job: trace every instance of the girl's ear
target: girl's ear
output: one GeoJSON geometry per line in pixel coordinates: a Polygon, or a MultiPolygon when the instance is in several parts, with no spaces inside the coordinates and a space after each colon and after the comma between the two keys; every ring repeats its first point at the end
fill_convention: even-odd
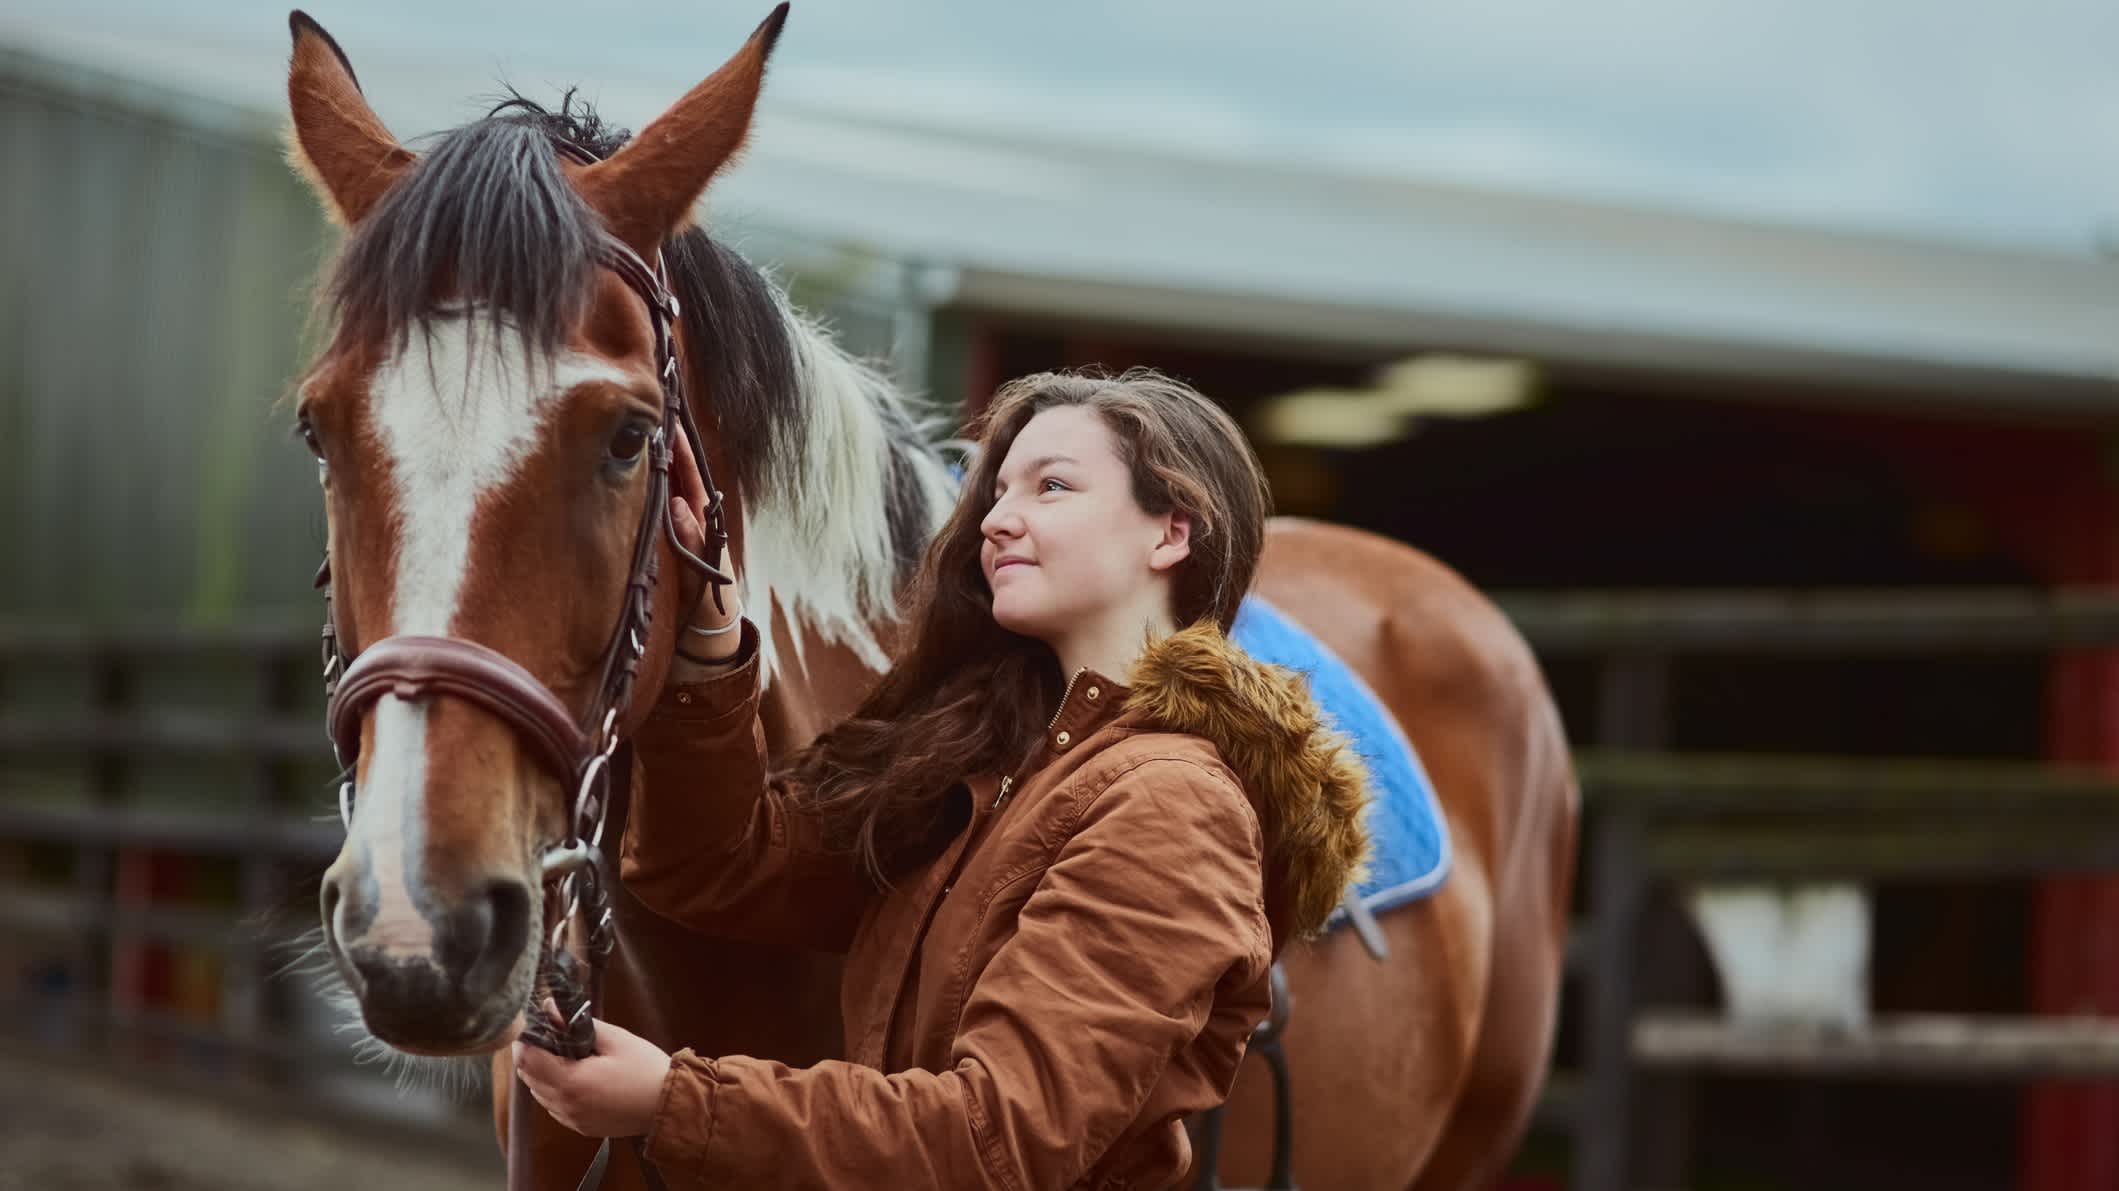
{"type": "Polygon", "coordinates": [[[1150,565],[1152,570],[1165,571],[1189,557],[1192,525],[1191,515],[1179,509],[1167,515],[1163,535],[1151,552],[1150,565]]]}

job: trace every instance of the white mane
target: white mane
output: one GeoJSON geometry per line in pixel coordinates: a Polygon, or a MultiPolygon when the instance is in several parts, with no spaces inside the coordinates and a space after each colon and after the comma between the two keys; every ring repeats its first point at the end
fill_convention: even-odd
{"type": "MultiPolygon", "coordinates": [[[[771,288],[788,336],[801,400],[807,402],[806,437],[780,476],[750,497],[745,512],[745,545],[738,578],[744,613],[757,624],[762,640],[761,660],[768,683],[782,664],[772,631],[776,616],[786,616],[827,640],[847,645],[869,666],[881,670],[890,662],[870,625],[896,614],[895,596],[900,574],[891,514],[893,465],[906,467],[913,478],[919,507],[902,513],[915,519],[922,543],[946,520],[956,493],[944,459],[921,439],[924,431],[903,394],[878,370],[848,355],[823,328],[793,309],[777,286],[771,288]]],[[[795,665],[802,665],[799,634],[789,634],[796,644],[795,665]]]]}

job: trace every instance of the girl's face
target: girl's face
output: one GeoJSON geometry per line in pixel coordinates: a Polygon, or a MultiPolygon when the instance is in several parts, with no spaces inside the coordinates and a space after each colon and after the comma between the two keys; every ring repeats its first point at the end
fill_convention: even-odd
{"type": "Polygon", "coordinates": [[[1052,644],[1111,625],[1130,629],[1167,615],[1169,570],[1188,555],[1188,520],[1183,513],[1148,514],[1135,500],[1130,473],[1114,433],[1101,416],[1086,407],[1068,406],[1038,412],[1015,438],[997,475],[994,506],[982,522],[981,564],[993,596],[993,615],[1002,628],[1052,644]]]}

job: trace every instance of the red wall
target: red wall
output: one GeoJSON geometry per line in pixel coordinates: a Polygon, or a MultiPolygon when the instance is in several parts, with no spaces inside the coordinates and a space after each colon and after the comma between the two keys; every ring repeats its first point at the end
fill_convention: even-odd
{"type": "MultiPolygon", "coordinates": [[[[1915,470],[1927,492],[1973,511],[1984,532],[1998,536],[2000,547],[2045,584],[2119,587],[2119,438],[2076,428],[2047,428],[1849,416],[1843,422],[1848,433],[1871,440],[1881,455],[1915,470]]],[[[2029,983],[2033,1010],[2051,1014],[2095,1013],[2119,1017],[2119,877],[2045,881],[2036,894],[2029,931],[2029,983]]],[[[2119,1186],[2119,1083],[2035,1085],[2024,1096],[2021,1181],[2022,1191],[2108,1191],[2119,1186]]],[[[2073,651],[2055,657],[2048,682],[2045,741],[2049,759],[2119,769],[2119,649],[2073,651]]]]}
{"type": "MultiPolygon", "coordinates": [[[[2040,890],[2032,926],[2032,987],[2035,1007],[2042,1012],[2119,1014],[2119,878],[2050,881],[2040,890]]],[[[2119,1186],[2119,1085],[2041,1086],[2028,1093],[2025,1106],[2023,1187],[2028,1191],[2105,1191],[2119,1186]]],[[[2048,746],[2051,757],[2119,770],[2119,649],[2077,651],[2056,661],[2049,687],[2048,746]]],[[[2064,511],[2037,531],[2051,551],[2051,576],[2062,583],[2119,586],[2119,488],[2104,467],[2091,465],[2065,472],[2053,482],[2067,494],[2064,511]]]]}

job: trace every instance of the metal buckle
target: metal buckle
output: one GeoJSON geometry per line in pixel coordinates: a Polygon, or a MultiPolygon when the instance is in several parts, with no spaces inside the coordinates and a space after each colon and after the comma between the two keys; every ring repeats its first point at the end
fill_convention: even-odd
{"type": "Polygon", "coordinates": [[[608,783],[611,758],[615,748],[615,737],[612,747],[594,756],[583,772],[583,776],[575,797],[569,829],[573,840],[585,840],[593,847],[600,847],[608,816],[608,783]]]}
{"type": "Polygon", "coordinates": [[[594,848],[586,842],[577,839],[567,843],[546,849],[541,861],[542,876],[547,880],[557,877],[569,878],[594,860],[594,848]]]}
{"type": "Polygon", "coordinates": [[[564,849],[555,849],[547,854],[548,862],[556,852],[561,855],[563,861],[573,866],[560,880],[557,890],[560,908],[553,921],[548,937],[550,948],[556,951],[562,945],[565,930],[580,910],[583,900],[583,886],[587,885],[600,909],[599,920],[592,927],[592,936],[606,932],[612,917],[612,909],[602,887],[600,856],[593,847],[577,843],[564,849]]]}

